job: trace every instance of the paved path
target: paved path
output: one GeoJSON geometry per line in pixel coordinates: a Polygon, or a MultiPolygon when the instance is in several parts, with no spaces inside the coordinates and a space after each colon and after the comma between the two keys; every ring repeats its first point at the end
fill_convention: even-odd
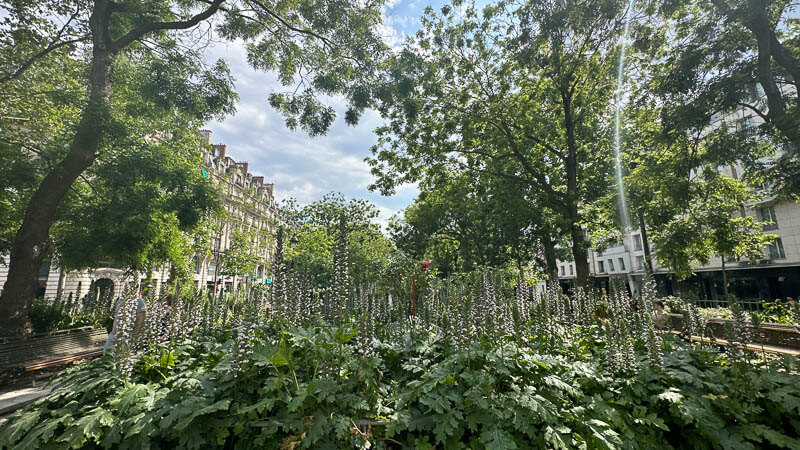
{"type": "Polygon", "coordinates": [[[49,394],[52,388],[49,385],[44,387],[35,387],[25,388],[7,392],[0,394],[0,415],[6,414],[11,412],[37,400],[38,399],[49,394]]]}

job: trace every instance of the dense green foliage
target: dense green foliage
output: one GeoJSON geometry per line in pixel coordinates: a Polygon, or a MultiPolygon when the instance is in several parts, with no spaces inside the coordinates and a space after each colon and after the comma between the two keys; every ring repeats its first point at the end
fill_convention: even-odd
{"type": "Polygon", "coordinates": [[[432,171],[420,185],[421,191],[417,199],[403,211],[402,218],[394,218],[389,227],[391,237],[397,247],[420,260],[429,259],[440,275],[447,276],[455,273],[472,271],[479,267],[511,265],[517,270],[531,266],[546,273],[554,273],[556,252],[552,240],[556,234],[555,219],[546,210],[531,208],[531,200],[537,195],[534,189],[506,179],[463,172],[432,171]]]}
{"type": "MultiPolygon", "coordinates": [[[[789,0],[709,1],[688,1],[662,0],[654,3],[658,5],[656,32],[647,44],[653,46],[650,72],[648,88],[662,99],[664,110],[661,118],[668,129],[679,132],[701,129],[713,123],[726,113],[737,111],[747,126],[725,130],[734,134],[743,128],[761,141],[773,145],[779,153],[775,159],[748,164],[747,158],[743,161],[751,175],[759,172],[767,174],[773,192],[796,199],[800,188],[798,184],[800,145],[798,102],[800,98],[800,67],[797,12],[797,3],[789,0]]],[[[724,152],[734,150],[731,145],[724,152]]]]}
{"type": "Polygon", "coordinates": [[[201,52],[212,34],[197,31],[204,24],[226,39],[245,42],[249,62],[254,68],[277,72],[282,85],[297,87],[290,92],[272,92],[269,103],[283,113],[290,128],[300,127],[313,136],[326,133],[336,116],[332,107],[323,104],[322,96],[339,95],[349,98],[345,120],[352,125],[372,102],[376,66],[386,49],[378,32],[382,2],[356,3],[345,1],[296,0],[286,1],[238,0],[133,2],[50,0],[43,2],[0,1],[0,94],[4,97],[0,139],[0,161],[9,163],[15,173],[1,184],[0,205],[15,205],[0,215],[0,253],[10,251],[8,276],[0,296],[0,325],[4,334],[29,332],[28,310],[36,289],[35,275],[55,240],[63,249],[62,259],[68,268],[96,266],[100,261],[114,260],[135,270],[169,261],[178,272],[188,272],[188,246],[181,234],[192,230],[213,206],[213,196],[196,170],[198,161],[186,152],[198,148],[194,132],[200,123],[233,112],[236,96],[226,62],[206,63],[201,52]],[[168,149],[176,158],[137,159],[133,156],[151,154],[168,149]],[[42,160],[27,165],[24,156],[42,160]],[[40,76],[48,71],[56,75],[53,79],[40,76]],[[120,154],[131,158],[119,165],[120,154]],[[151,163],[131,168],[131,162],[151,163]],[[17,139],[21,133],[34,139],[17,139]]]}
{"type": "Polygon", "coordinates": [[[455,1],[437,11],[429,7],[421,20],[421,30],[388,62],[386,92],[380,111],[388,123],[376,131],[380,138],[369,161],[377,178],[372,187],[386,193],[402,182],[417,181],[426,191],[398,224],[397,236],[406,250],[422,248],[449,267],[459,257],[468,266],[476,260],[511,258],[508,251],[493,259],[500,223],[482,231],[477,250],[462,242],[488,208],[507,218],[524,208],[534,212],[525,232],[547,225],[535,244],[547,251],[569,236],[578,285],[585,285],[586,233],[599,249],[616,238],[620,229],[647,223],[660,265],[682,277],[712,258],[757,258],[770,236],[763,236],[755,210],[740,208],[772,192],[795,198],[797,190],[798,69],[796,3],[782,0],[677,2],[668,0],[655,2],[523,3],[498,0],[489,4],[455,1]],[[503,192],[525,192],[512,207],[492,196],[485,208],[480,187],[489,176],[516,186],[503,192]],[[444,174],[475,180],[467,211],[449,207],[465,194],[440,182],[444,174]],[[613,170],[613,110],[621,112],[614,135],[620,139],[619,170],[613,170]],[[621,197],[615,187],[622,183],[630,195],[621,197]]]}
{"type": "MultiPolygon", "coordinates": [[[[70,369],[56,379],[52,395],[13,415],[0,431],[0,441],[12,446],[92,446],[122,448],[335,448],[375,446],[379,448],[754,448],[758,446],[796,448],[800,443],[800,368],[795,357],[765,361],[731,346],[723,353],[713,346],[695,347],[672,334],[656,334],[650,313],[655,297],[654,283],[647,283],[640,298],[632,299],[619,290],[604,299],[578,292],[571,298],[554,289],[539,293],[501,273],[489,271],[443,281],[408,273],[403,277],[418,277],[416,293],[373,285],[348,286],[346,271],[336,269],[331,287],[313,289],[307,276],[290,271],[260,292],[227,294],[211,297],[182,297],[169,306],[151,299],[141,335],[133,331],[137,301],[133,295],[123,297],[118,339],[110,356],[70,369]]],[[[706,327],[700,319],[686,329],[689,334],[698,334],[706,327]]],[[[686,319],[698,314],[688,303],[686,319]]]]}
{"type": "Polygon", "coordinates": [[[594,1],[591,7],[571,3],[498,1],[481,9],[475,2],[454,1],[437,12],[429,6],[421,20],[421,29],[389,63],[385,100],[379,109],[387,124],[377,129],[379,140],[369,161],[377,178],[372,187],[384,193],[393,192],[398,183],[427,180],[444,170],[462,172],[469,178],[478,174],[519,184],[518,191],[530,192],[521,206],[554,217],[562,228],[549,230],[549,248],[564,235],[569,236],[578,285],[586,287],[589,274],[584,226],[588,226],[584,208],[604,195],[611,170],[614,82],[628,2],[613,0],[594,1]]]}
{"type": "MultiPolygon", "coordinates": [[[[348,245],[344,251],[347,261],[345,269],[353,281],[359,284],[377,281],[382,278],[396,253],[394,246],[374,221],[378,216],[378,211],[375,205],[367,201],[359,199],[347,199],[340,193],[328,193],[321,199],[304,206],[299,206],[294,199],[289,199],[282,203],[280,213],[285,226],[282,248],[283,264],[309,276],[315,286],[324,286],[329,284],[333,278],[337,263],[341,264],[336,255],[336,244],[340,236],[345,236],[348,245]]],[[[281,269],[277,266],[272,269],[276,272],[281,269]]]]}
{"type": "Polygon", "coordinates": [[[750,368],[734,365],[714,352],[667,339],[663,370],[614,375],[602,361],[603,343],[593,326],[580,335],[558,337],[556,350],[545,336],[526,336],[522,343],[509,339],[497,342],[475,341],[456,351],[442,336],[420,329],[407,331],[401,339],[373,341],[374,355],[366,357],[354,337],[357,330],[322,323],[306,326],[259,326],[249,339],[253,350],[245,359],[238,356],[236,328],[195,334],[172,349],[162,348],[138,358],[130,379],[118,376],[109,357],[67,371],[56,380],[52,396],[13,416],[0,434],[0,441],[28,448],[49,444],[130,448],[207,448],[212,445],[241,448],[335,448],[363,446],[433,448],[571,448],[584,445],[590,448],[753,448],[761,446],[795,448],[800,444],[800,392],[797,375],[787,371],[792,361],[750,368]]]}
{"type": "MultiPolygon", "coordinates": [[[[204,149],[194,132],[206,121],[232,112],[236,98],[227,66],[223,63],[207,66],[196,52],[182,53],[167,39],[159,53],[137,48],[118,58],[114,65],[115,82],[111,94],[114,99],[109,110],[114,126],[100,146],[94,163],[71,187],[54,218],[49,253],[58,256],[62,267],[69,269],[97,267],[100,262],[114,262],[122,266],[140,269],[167,261],[184,270],[188,258],[182,233],[193,230],[200,219],[217,205],[216,193],[196,170],[204,149]]],[[[65,156],[86,101],[88,61],[66,47],[33,64],[18,78],[0,83],[0,94],[4,96],[0,154],[9,176],[3,178],[0,199],[6,206],[0,219],[0,252],[9,252],[28,202],[41,181],[65,156]]],[[[18,52],[19,47],[1,53],[18,52]]]]}

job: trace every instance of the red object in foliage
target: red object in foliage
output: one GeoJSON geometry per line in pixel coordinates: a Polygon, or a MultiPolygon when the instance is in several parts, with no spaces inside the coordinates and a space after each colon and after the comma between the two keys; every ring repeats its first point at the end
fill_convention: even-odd
{"type": "Polygon", "coordinates": [[[421,264],[424,271],[426,269],[431,265],[427,262],[423,261],[422,263],[421,261],[421,264]]]}

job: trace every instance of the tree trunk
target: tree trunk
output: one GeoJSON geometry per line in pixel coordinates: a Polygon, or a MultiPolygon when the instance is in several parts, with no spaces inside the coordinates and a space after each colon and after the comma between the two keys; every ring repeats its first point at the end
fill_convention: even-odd
{"type": "Polygon", "coordinates": [[[797,119],[787,111],[784,95],[777,83],[772,68],[773,56],[783,68],[792,72],[793,76],[799,75],[795,66],[795,61],[788,52],[785,52],[775,37],[768,17],[765,11],[763,3],[759,1],[751,3],[749,10],[751,15],[750,20],[746,22],[748,27],[753,33],[757,41],[758,59],[757,57],[758,80],[765,92],[767,99],[768,109],[767,116],[771,122],[796,149],[800,149],[800,131],[797,126],[797,119]]]}
{"type": "Polygon", "coordinates": [[[107,49],[106,25],[109,14],[109,3],[104,1],[95,1],[90,22],[93,38],[93,50],[91,68],[91,86],[89,100],[83,111],[67,156],[43,179],[28,204],[21,226],[16,235],[9,260],[8,276],[0,298],[0,335],[26,333],[32,331],[28,313],[37,288],[37,275],[43,259],[49,250],[49,231],[60,203],[73,183],[93,162],[109,119],[109,101],[111,86],[112,53],[107,49]]]}
{"type": "Polygon", "coordinates": [[[654,270],[652,262],[648,236],[647,234],[645,221],[643,212],[640,211],[638,215],[639,215],[639,224],[641,235],[646,264],[649,271],[649,275],[652,276],[654,275],[654,270]]]}
{"type": "Polygon", "coordinates": [[[570,223],[570,231],[572,243],[572,250],[576,271],[576,287],[588,292],[589,267],[588,258],[588,252],[583,231],[580,224],[581,218],[577,208],[580,200],[578,180],[578,145],[576,141],[576,125],[572,109],[572,92],[566,83],[561,89],[564,112],[564,123],[566,135],[566,141],[568,153],[565,162],[565,169],[567,177],[566,202],[566,210],[570,223]]]}
{"type": "Polygon", "coordinates": [[[549,233],[544,233],[542,240],[543,251],[545,260],[546,269],[548,276],[548,280],[551,282],[558,282],[558,277],[557,260],[556,255],[555,246],[549,233]]]}
{"type": "Polygon", "coordinates": [[[572,252],[576,270],[576,286],[588,291],[589,276],[588,251],[585,244],[584,234],[579,222],[574,221],[571,225],[572,252]]]}
{"type": "Polygon", "coordinates": [[[66,273],[63,268],[59,268],[59,277],[56,296],[56,301],[60,303],[63,296],[63,292],[65,287],[66,277],[66,273]]]}

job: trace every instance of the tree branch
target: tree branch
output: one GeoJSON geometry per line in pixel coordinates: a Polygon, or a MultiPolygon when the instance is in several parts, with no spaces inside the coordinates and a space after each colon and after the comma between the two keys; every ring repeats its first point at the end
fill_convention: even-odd
{"type": "Polygon", "coordinates": [[[564,194],[554,190],[544,175],[535,169],[525,157],[520,150],[510,130],[504,121],[499,127],[506,137],[509,143],[510,148],[522,166],[524,170],[536,180],[538,185],[544,190],[550,201],[555,204],[564,205],[563,200],[564,194]]]}
{"type": "Polygon", "coordinates": [[[295,32],[314,37],[322,41],[326,46],[332,47],[328,39],[317,33],[311,30],[295,27],[290,24],[283,18],[269,8],[259,0],[250,0],[254,3],[260,7],[265,12],[279,22],[288,29],[295,32]]]}
{"type": "Polygon", "coordinates": [[[109,48],[112,53],[115,53],[126,47],[146,34],[160,30],[178,30],[191,28],[215,14],[225,0],[214,0],[207,9],[193,16],[189,19],[184,21],[164,22],[153,22],[144,24],[137,27],[127,33],[115,41],[112,41],[109,48]]]}
{"type": "Polygon", "coordinates": [[[738,106],[741,106],[749,109],[754,112],[765,122],[769,123],[770,121],[769,117],[764,113],[757,108],[752,105],[746,103],[740,102],[735,104],[738,106]]]}
{"type": "Polygon", "coordinates": [[[81,173],[80,177],[91,189],[95,194],[98,194],[98,192],[95,188],[91,183],[87,177],[82,174],[81,173]]]}
{"type": "Polygon", "coordinates": [[[566,157],[563,152],[559,150],[553,146],[534,136],[520,126],[510,122],[510,126],[523,133],[526,138],[541,146],[552,153],[557,157],[564,162],[566,162],[566,157]]]}
{"type": "Polygon", "coordinates": [[[85,41],[89,39],[89,35],[85,35],[78,38],[73,39],[56,43],[51,43],[49,46],[32,56],[26,61],[15,71],[0,78],[0,83],[5,83],[5,82],[17,79],[29,68],[40,59],[55,50],[64,46],[75,43],[85,41]]]}
{"type": "MultiPolygon", "coordinates": [[[[467,165],[459,162],[459,166],[463,169],[468,171],[472,171],[506,179],[523,182],[528,185],[539,186],[539,182],[516,175],[512,175],[505,173],[476,168],[476,167],[467,165]]],[[[566,208],[566,204],[557,198],[549,198],[552,205],[559,207],[566,208]]]]}
{"type": "Polygon", "coordinates": [[[777,63],[786,69],[792,74],[795,83],[800,83],[800,64],[791,53],[787,51],[782,44],[777,39],[774,30],[771,30],[770,35],[770,47],[774,58],[777,63]]]}

